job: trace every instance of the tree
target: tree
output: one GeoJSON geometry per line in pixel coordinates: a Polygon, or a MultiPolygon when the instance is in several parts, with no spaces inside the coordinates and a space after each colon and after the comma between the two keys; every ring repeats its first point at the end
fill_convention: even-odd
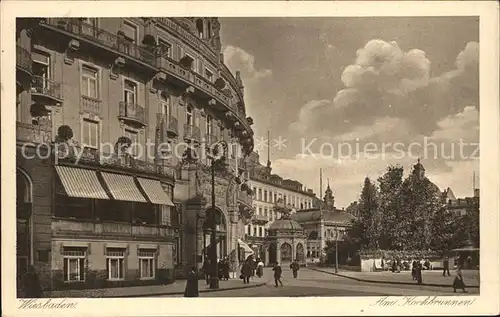
{"type": "Polygon", "coordinates": [[[432,250],[443,252],[443,253],[452,249],[458,247],[456,239],[457,227],[459,223],[459,217],[457,217],[455,212],[452,211],[444,206],[440,210],[433,215],[432,220],[431,227],[432,237],[431,241],[430,246],[432,250]]]}
{"type": "Polygon", "coordinates": [[[353,239],[359,240],[361,247],[366,248],[373,248],[377,247],[378,241],[378,223],[379,219],[377,215],[378,203],[377,195],[378,195],[376,186],[371,181],[367,176],[366,176],[358,205],[358,216],[353,225],[354,229],[352,232],[356,235],[353,239]]]}
{"type": "Polygon", "coordinates": [[[387,250],[394,249],[396,248],[396,238],[398,234],[398,226],[400,221],[401,193],[401,189],[403,181],[403,167],[396,165],[397,166],[390,165],[387,169],[384,175],[378,178],[380,191],[379,195],[380,199],[379,214],[381,219],[379,248],[387,250]]]}

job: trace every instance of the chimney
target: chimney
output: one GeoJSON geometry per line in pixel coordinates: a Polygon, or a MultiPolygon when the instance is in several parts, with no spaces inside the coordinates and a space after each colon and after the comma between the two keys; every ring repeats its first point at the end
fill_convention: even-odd
{"type": "Polygon", "coordinates": [[[220,63],[224,63],[224,54],[222,53],[219,54],[219,59],[220,63]]]}
{"type": "Polygon", "coordinates": [[[474,190],[474,197],[479,197],[479,190],[480,189],[476,188],[474,190]]]}

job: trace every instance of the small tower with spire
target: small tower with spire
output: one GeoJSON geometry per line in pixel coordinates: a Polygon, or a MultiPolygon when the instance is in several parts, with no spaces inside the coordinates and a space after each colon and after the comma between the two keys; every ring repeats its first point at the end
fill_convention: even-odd
{"type": "Polygon", "coordinates": [[[335,200],[333,194],[333,192],[330,187],[329,180],[329,178],[327,184],[327,189],[326,189],[324,198],[323,199],[323,204],[325,209],[329,210],[333,210],[335,205],[334,204],[335,200]]]}

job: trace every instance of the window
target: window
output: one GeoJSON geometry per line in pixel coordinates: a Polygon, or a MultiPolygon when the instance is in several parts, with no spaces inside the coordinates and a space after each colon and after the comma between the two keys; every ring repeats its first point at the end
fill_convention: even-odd
{"type": "Polygon", "coordinates": [[[190,67],[190,68],[192,71],[196,71],[196,69],[198,65],[197,59],[191,55],[190,54],[186,54],[186,56],[190,57],[192,60],[190,67]]]}
{"type": "Polygon", "coordinates": [[[225,130],[224,126],[221,126],[220,129],[220,138],[223,139],[225,138],[225,130]]]}
{"type": "Polygon", "coordinates": [[[266,194],[268,194],[267,190],[264,190],[264,198],[263,199],[266,203],[267,201],[268,195],[266,194]]]}
{"type": "Polygon", "coordinates": [[[263,231],[261,226],[259,226],[259,236],[263,237],[261,236],[263,236],[263,231]]]}
{"type": "Polygon", "coordinates": [[[136,43],[137,41],[138,36],[137,27],[133,24],[127,21],[124,21],[123,24],[123,30],[125,39],[133,43],[136,43]]]}
{"type": "Polygon", "coordinates": [[[198,19],[197,21],[196,19],[196,27],[198,34],[199,38],[203,39],[204,37],[204,24],[202,19],[198,19]]]}
{"type": "Polygon", "coordinates": [[[170,116],[171,112],[171,100],[169,95],[167,95],[161,94],[160,97],[161,111],[165,118],[167,118],[170,116]]]}
{"type": "Polygon", "coordinates": [[[247,232],[249,236],[251,233],[251,228],[249,224],[247,227],[247,232]]]}
{"type": "Polygon", "coordinates": [[[264,208],[264,216],[267,217],[268,217],[268,209],[266,208],[264,208]]]}
{"type": "Polygon", "coordinates": [[[139,255],[138,253],[139,260],[139,264],[140,278],[143,279],[153,279],[155,276],[155,253],[157,253],[153,250],[139,250],[139,255]]]}
{"type": "Polygon", "coordinates": [[[100,148],[99,147],[99,124],[98,122],[87,119],[83,119],[83,121],[82,142],[84,146],[96,149],[100,148]]]}
{"type": "Polygon", "coordinates": [[[137,84],[129,80],[125,80],[124,83],[124,101],[128,104],[136,104],[137,100],[137,84]]]}
{"type": "Polygon", "coordinates": [[[211,82],[213,82],[213,73],[209,70],[205,68],[205,77],[211,82]]]}
{"type": "Polygon", "coordinates": [[[258,200],[262,200],[262,190],[260,187],[258,190],[258,200]]]}
{"type": "Polygon", "coordinates": [[[191,105],[189,105],[186,109],[186,124],[189,125],[193,125],[193,109],[191,105]]]}
{"type": "Polygon", "coordinates": [[[159,52],[161,56],[171,58],[172,50],[172,45],[162,39],[158,39],[158,46],[160,51],[159,52]]]}
{"type": "Polygon", "coordinates": [[[46,79],[50,78],[50,56],[46,53],[42,51],[34,50],[32,52],[32,57],[33,63],[32,67],[33,75],[41,77],[46,79]]]}
{"type": "Polygon", "coordinates": [[[277,200],[277,193],[274,193],[274,202],[277,202],[278,198],[277,200]]]}
{"type": "Polygon", "coordinates": [[[268,229],[266,228],[264,228],[264,236],[267,236],[268,234],[268,229]]]}
{"type": "Polygon", "coordinates": [[[207,115],[206,118],[206,133],[207,135],[211,135],[212,133],[212,117],[209,115],[207,115]]]}
{"type": "Polygon", "coordinates": [[[85,280],[85,268],[86,252],[86,248],[64,247],[63,250],[63,258],[64,282],[76,282],[85,280]]]}
{"type": "Polygon", "coordinates": [[[253,227],[253,236],[257,236],[257,227],[253,227]]]}
{"type": "Polygon", "coordinates": [[[124,134],[124,136],[129,138],[131,140],[130,153],[133,157],[137,156],[139,146],[138,133],[137,131],[129,129],[125,129],[124,134]]]}
{"type": "Polygon", "coordinates": [[[175,251],[174,254],[174,262],[175,266],[177,266],[182,263],[182,242],[181,237],[175,237],[174,240],[175,251]]]}
{"type": "Polygon", "coordinates": [[[98,71],[95,69],[86,65],[83,65],[81,75],[81,94],[84,96],[96,99],[98,99],[98,71]]]}
{"type": "Polygon", "coordinates": [[[107,266],[108,280],[120,280],[124,279],[124,269],[125,249],[110,248],[106,248],[106,262],[107,266]]]}
{"type": "Polygon", "coordinates": [[[257,195],[257,192],[255,187],[252,188],[252,193],[253,199],[256,199],[257,195]]]}

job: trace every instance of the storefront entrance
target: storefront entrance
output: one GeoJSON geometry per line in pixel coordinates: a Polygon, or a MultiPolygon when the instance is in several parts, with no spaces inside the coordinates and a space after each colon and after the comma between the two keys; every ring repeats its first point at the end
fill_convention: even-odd
{"type": "MultiPolygon", "coordinates": [[[[216,238],[217,259],[221,259],[227,256],[227,228],[225,218],[222,212],[217,209],[216,212],[216,229],[217,233],[216,238]]],[[[211,247],[211,229],[209,223],[205,221],[204,226],[204,239],[203,245],[204,247],[202,251],[204,256],[202,257],[209,256],[209,251],[211,247]]]]}

